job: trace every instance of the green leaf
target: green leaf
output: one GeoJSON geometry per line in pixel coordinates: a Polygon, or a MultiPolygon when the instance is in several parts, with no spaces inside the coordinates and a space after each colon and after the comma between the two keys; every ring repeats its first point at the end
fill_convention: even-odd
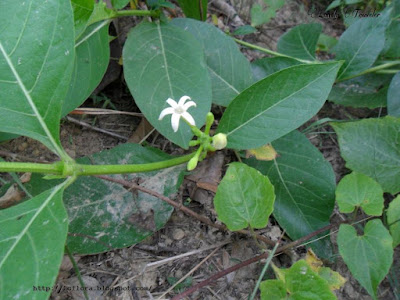
{"type": "Polygon", "coordinates": [[[336,60],[345,60],[337,79],[342,79],[359,73],[367,69],[372,66],[384,46],[385,40],[385,32],[390,20],[390,10],[386,10],[378,17],[363,18],[358,20],[345,31],[340,38],[338,43],[335,48],[336,54],[336,60]]]}
{"type": "MultiPolygon", "coordinates": [[[[272,145],[279,155],[274,161],[258,161],[254,159],[245,160],[245,163],[255,168],[265,175],[268,176],[275,188],[276,199],[273,213],[275,218],[281,226],[294,241],[329,224],[329,219],[334,207],[335,197],[335,175],[331,165],[325,160],[323,156],[308,140],[305,136],[297,131],[294,131],[289,134],[273,142],[272,145]]],[[[331,247],[329,239],[321,239],[312,244],[312,247],[318,255],[327,258],[331,252],[331,247]]]]}
{"type": "Polygon", "coordinates": [[[386,41],[384,47],[384,48],[381,54],[387,58],[391,58],[395,59],[400,57],[400,21],[398,20],[392,20],[391,24],[390,25],[387,29],[385,33],[386,37],[386,41]]]}
{"type": "Polygon", "coordinates": [[[38,140],[62,157],[67,156],[61,148],[59,138],[59,122],[62,103],[65,97],[73,65],[74,55],[74,37],[72,8],[69,0],[49,0],[43,3],[39,1],[27,0],[23,3],[8,0],[3,2],[0,11],[0,19],[3,20],[0,26],[0,68],[1,72],[0,87],[0,129],[5,132],[24,135],[38,140]]]}
{"type": "Polygon", "coordinates": [[[386,276],[392,263],[393,257],[392,238],[387,230],[379,219],[375,219],[368,222],[365,227],[363,236],[358,236],[356,230],[352,226],[344,224],[340,226],[337,239],[340,253],[352,274],[368,292],[374,299],[377,299],[376,294],[377,288],[379,284],[386,276]]]}
{"type": "Polygon", "coordinates": [[[328,52],[336,45],[338,41],[337,39],[327,35],[321,33],[319,37],[317,42],[317,46],[320,51],[324,51],[328,52]]]}
{"type": "Polygon", "coordinates": [[[339,206],[340,213],[352,213],[356,207],[361,207],[366,214],[373,216],[378,216],[382,215],[384,204],[383,191],[380,185],[375,180],[363,174],[354,172],[342,178],[337,187],[336,192],[336,200],[339,206]]]}
{"type": "Polygon", "coordinates": [[[394,248],[400,244],[400,195],[390,202],[387,212],[387,221],[389,228],[391,234],[393,239],[393,248],[394,248]]]}
{"type": "Polygon", "coordinates": [[[107,5],[105,1],[99,1],[94,4],[94,6],[93,11],[87,24],[87,26],[89,26],[98,22],[111,19],[115,17],[116,15],[116,11],[107,7],[107,5]]]}
{"type": "MultiPolygon", "coordinates": [[[[325,10],[328,11],[339,6],[340,6],[341,2],[341,0],[335,0],[328,6],[329,7],[325,10]]],[[[344,5],[349,5],[356,4],[362,2],[362,0],[345,0],[342,2],[346,4],[344,5]]]]}
{"type": "Polygon", "coordinates": [[[346,160],[346,167],[356,172],[364,174],[372,178],[380,184],[385,192],[394,194],[400,191],[400,154],[398,144],[400,137],[400,119],[388,116],[387,117],[378,119],[366,119],[352,122],[334,123],[331,124],[338,136],[339,143],[342,157],[346,160]]]}
{"type": "Polygon", "coordinates": [[[94,1],[92,0],[71,0],[72,7],[73,9],[74,20],[75,36],[76,41],[84,31],[85,31],[86,27],[94,8],[94,1]]]}
{"type": "Polygon", "coordinates": [[[249,87],[233,100],[226,110],[216,131],[227,134],[228,142],[228,148],[241,149],[247,149],[256,148],[272,141],[288,133],[301,125],[317,113],[324,103],[330,91],[341,63],[334,63],[301,65],[288,68],[275,73],[249,87]]]}
{"type": "Polygon", "coordinates": [[[341,82],[334,85],[328,97],[329,100],[337,104],[354,107],[366,107],[370,108],[385,107],[387,102],[388,85],[391,77],[390,75],[374,74],[367,74],[362,76],[341,82]]]}
{"type": "Polygon", "coordinates": [[[130,1],[128,0],[111,0],[111,3],[113,8],[118,10],[121,9],[125,8],[130,1]]]}
{"type": "Polygon", "coordinates": [[[282,57],[267,57],[252,61],[251,66],[254,78],[258,81],[272,74],[281,70],[292,66],[302,64],[298,61],[293,59],[282,57]]]}
{"type": "MultiPolygon", "coordinates": [[[[164,226],[173,211],[173,207],[159,199],[139,191],[126,189],[118,184],[102,180],[92,176],[81,176],[65,191],[64,200],[70,223],[69,230],[71,234],[67,241],[69,249],[74,253],[91,254],[107,251],[111,248],[122,248],[138,243],[164,226]]],[[[137,144],[123,144],[112,149],[94,154],[88,158],[77,159],[78,163],[91,164],[140,164],[166,160],[172,157],[154,148],[144,148],[137,144]]],[[[121,175],[114,175],[110,177],[138,182],[142,186],[166,196],[173,196],[177,191],[180,174],[184,166],[175,167],[152,172],[121,175]]],[[[39,193],[55,180],[47,180],[33,174],[31,180],[27,185],[28,190],[33,194],[39,193]]]]}
{"type": "Polygon", "coordinates": [[[171,23],[189,32],[201,43],[204,50],[205,58],[208,70],[210,75],[212,87],[212,102],[218,105],[228,106],[230,102],[246,88],[254,82],[249,62],[246,58],[240,51],[233,39],[214,26],[210,24],[188,19],[174,19],[171,23]]]}
{"type": "Polygon", "coordinates": [[[205,21],[207,17],[207,8],[208,0],[178,0],[179,5],[182,9],[186,17],[195,19],[203,21],[205,21]]]}
{"type": "Polygon", "coordinates": [[[172,130],[170,116],[165,117],[162,121],[158,120],[161,111],[169,105],[165,102],[169,97],[177,101],[186,94],[198,105],[194,108],[190,108],[188,112],[192,115],[196,122],[196,125],[200,127],[204,124],[206,115],[211,109],[211,84],[201,45],[193,36],[174,25],[143,22],[131,30],[129,34],[123,50],[124,64],[124,74],[129,88],[138,106],[149,122],[162,134],[176,144],[184,148],[188,148],[188,144],[192,134],[189,126],[181,120],[180,128],[177,133],[172,130]]]}
{"type": "Polygon", "coordinates": [[[245,25],[238,27],[233,33],[233,35],[245,35],[257,32],[257,29],[253,27],[250,25],[245,25]]]}
{"type": "Polygon", "coordinates": [[[62,200],[62,193],[68,181],[64,182],[19,205],[0,211],[0,254],[0,277],[1,281],[0,299],[13,299],[17,298],[26,299],[48,299],[52,290],[39,292],[34,290],[35,287],[52,287],[56,279],[64,252],[64,246],[67,235],[67,215],[62,200]]]}
{"type": "Polygon", "coordinates": [[[260,286],[261,292],[261,300],[270,300],[274,299],[279,300],[283,299],[294,300],[312,299],[325,300],[332,300],[336,299],[335,295],[331,291],[327,282],[311,269],[309,265],[303,260],[299,260],[289,269],[281,269],[280,271],[285,277],[281,280],[269,280],[262,282],[260,286]],[[274,287],[275,283],[277,287],[274,287]]]}
{"type": "Polygon", "coordinates": [[[107,69],[110,55],[108,29],[109,21],[106,20],[89,26],[75,45],[76,54],[74,68],[68,92],[63,104],[62,111],[62,116],[64,116],[77,107],[78,107],[85,101],[98,85],[103,77],[107,69]]]}
{"type": "Polygon", "coordinates": [[[285,3],[285,1],[283,0],[263,0],[265,4],[261,5],[262,4],[254,4],[251,8],[251,26],[255,27],[269,22],[271,19],[275,17],[276,13],[276,11],[280,9],[285,3]]]}
{"type": "Polygon", "coordinates": [[[233,231],[243,229],[248,227],[255,228],[262,228],[267,225],[269,217],[272,212],[275,198],[274,188],[267,177],[262,175],[256,170],[241,163],[231,163],[224,177],[219,184],[214,200],[215,208],[219,219],[226,224],[229,230],[233,231]]]}
{"type": "Polygon", "coordinates": [[[400,117],[400,72],[398,72],[393,78],[391,82],[388,90],[387,97],[388,114],[396,117],[400,117]]]}
{"type": "Polygon", "coordinates": [[[302,24],[295,27],[290,30],[280,37],[277,46],[278,52],[294,57],[301,59],[315,61],[315,53],[318,40],[322,30],[322,25],[318,23],[313,23],[311,24],[302,24]]]}

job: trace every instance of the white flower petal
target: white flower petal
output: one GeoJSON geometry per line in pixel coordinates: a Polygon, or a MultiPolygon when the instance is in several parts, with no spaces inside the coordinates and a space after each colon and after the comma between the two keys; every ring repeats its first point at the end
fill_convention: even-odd
{"type": "Polygon", "coordinates": [[[193,106],[197,107],[195,106],[197,106],[195,102],[194,101],[190,101],[186,103],[183,105],[184,110],[187,111],[187,109],[193,106]]]}
{"type": "Polygon", "coordinates": [[[182,115],[182,116],[187,122],[193,126],[195,126],[195,121],[191,115],[187,112],[184,112],[182,115]]]}
{"type": "Polygon", "coordinates": [[[178,104],[179,106],[183,106],[185,104],[186,100],[190,100],[192,99],[188,96],[182,96],[179,101],[178,104]]]}
{"type": "Polygon", "coordinates": [[[177,114],[172,114],[171,120],[171,124],[174,131],[175,132],[177,132],[178,131],[179,123],[181,115],[177,114]]]}
{"type": "Polygon", "coordinates": [[[178,105],[178,103],[174,100],[170,98],[169,97],[166,101],[172,108],[176,108],[178,105]]]}
{"type": "Polygon", "coordinates": [[[162,111],[158,119],[158,120],[162,120],[166,115],[173,114],[174,112],[174,108],[170,107],[166,108],[163,110],[162,111]]]}

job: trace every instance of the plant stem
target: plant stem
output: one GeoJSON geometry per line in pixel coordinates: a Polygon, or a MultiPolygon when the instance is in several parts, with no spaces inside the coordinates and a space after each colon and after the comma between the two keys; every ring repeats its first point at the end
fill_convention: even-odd
{"type": "Polygon", "coordinates": [[[152,11],[146,10],[119,10],[121,11],[116,11],[113,17],[117,17],[134,16],[142,16],[159,17],[161,12],[153,10],[152,11]]]}
{"type": "Polygon", "coordinates": [[[386,69],[393,66],[398,65],[400,64],[400,61],[392,61],[394,62],[385,63],[368,69],[361,72],[360,73],[336,80],[336,83],[351,79],[357,77],[370,73],[376,72],[381,70],[386,69]]]}
{"type": "Polygon", "coordinates": [[[258,50],[265,53],[275,56],[279,57],[283,57],[288,58],[299,61],[299,62],[308,64],[319,63],[317,62],[300,59],[290,56],[277,52],[249,43],[243,41],[238,39],[234,39],[237,43],[253,49],[258,50]]]}
{"type": "Polygon", "coordinates": [[[190,154],[168,160],[158,162],[143,164],[113,165],[94,165],[70,164],[66,173],[65,170],[67,166],[64,162],[58,162],[51,164],[28,163],[12,162],[0,162],[0,172],[27,172],[48,174],[65,176],[69,176],[73,175],[78,176],[96,175],[117,174],[147,172],[174,166],[187,162],[196,154],[192,153],[190,154]]]}
{"type": "Polygon", "coordinates": [[[77,276],[79,282],[82,288],[82,291],[86,300],[89,300],[86,287],[82,278],[81,273],[75,259],[74,258],[72,254],[67,245],[65,245],[65,251],[67,254],[73,266],[75,272],[77,276]]]}
{"type": "Polygon", "coordinates": [[[0,162],[0,172],[30,172],[37,173],[50,174],[61,175],[63,170],[63,165],[59,163],[47,164],[32,163],[14,162],[0,162]]]}

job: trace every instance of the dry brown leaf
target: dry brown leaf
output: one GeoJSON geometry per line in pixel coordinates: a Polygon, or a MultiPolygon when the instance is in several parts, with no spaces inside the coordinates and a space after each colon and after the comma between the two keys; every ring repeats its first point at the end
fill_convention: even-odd
{"type": "Polygon", "coordinates": [[[10,186],[10,187],[2,197],[0,197],[0,209],[4,209],[16,204],[21,201],[24,196],[25,196],[24,192],[20,191],[18,188],[17,184],[14,184],[10,186]]]}

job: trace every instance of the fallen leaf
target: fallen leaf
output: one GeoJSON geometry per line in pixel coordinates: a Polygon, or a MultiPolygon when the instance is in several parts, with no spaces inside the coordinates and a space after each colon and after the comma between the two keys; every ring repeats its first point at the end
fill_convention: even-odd
{"type": "Polygon", "coordinates": [[[278,154],[274,148],[269,144],[265,145],[264,145],[258,148],[246,150],[246,158],[254,157],[258,160],[269,161],[274,160],[278,155],[278,154]]]}
{"type": "Polygon", "coordinates": [[[21,201],[21,200],[25,195],[25,193],[19,190],[17,184],[12,184],[6,192],[1,198],[0,196],[0,209],[4,209],[16,204],[21,201]]]}

